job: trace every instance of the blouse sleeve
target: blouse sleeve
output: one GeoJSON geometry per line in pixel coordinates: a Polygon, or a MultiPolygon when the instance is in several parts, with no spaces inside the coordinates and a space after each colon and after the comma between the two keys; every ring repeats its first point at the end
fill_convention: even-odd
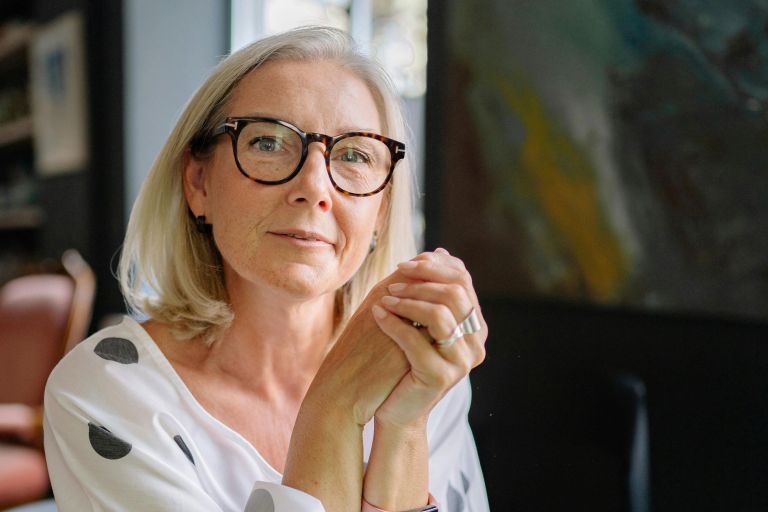
{"type": "Polygon", "coordinates": [[[430,416],[428,426],[430,479],[429,488],[439,505],[440,512],[489,512],[489,507],[484,481],[474,440],[468,421],[468,415],[471,399],[471,388],[468,376],[457,384],[441,401],[430,416]]]}
{"type": "Polygon", "coordinates": [[[209,471],[209,467],[191,443],[188,430],[171,415],[153,406],[153,396],[161,395],[163,383],[135,363],[128,372],[125,367],[132,354],[118,354],[110,360],[97,361],[83,349],[72,352],[53,372],[46,388],[44,410],[44,439],[47,462],[58,509],[63,512],[130,510],[202,512],[222,511],[277,512],[297,511],[325,512],[319,500],[298,490],[270,482],[256,482],[249,495],[232,496],[207,487],[227,484],[201,480],[198,471],[209,471]]]}

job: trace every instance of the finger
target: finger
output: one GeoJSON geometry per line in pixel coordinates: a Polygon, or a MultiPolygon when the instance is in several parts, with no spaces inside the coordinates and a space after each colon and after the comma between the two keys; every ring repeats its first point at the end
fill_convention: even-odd
{"type": "Polygon", "coordinates": [[[461,367],[473,368],[480,364],[485,358],[485,333],[464,334],[452,314],[446,306],[408,299],[399,299],[395,297],[386,296],[381,299],[381,305],[391,313],[407,321],[401,323],[409,329],[414,329],[411,322],[414,320],[423,325],[426,331],[432,339],[434,347],[440,351],[444,358],[461,367]]]}
{"type": "MultiPolygon", "coordinates": [[[[434,303],[442,303],[449,307],[453,313],[457,323],[466,320],[473,310],[481,326],[481,331],[485,332],[486,326],[479,304],[473,302],[467,293],[464,287],[454,284],[445,284],[430,282],[418,282],[404,283],[391,283],[387,288],[390,295],[399,298],[407,298],[434,303]]],[[[486,338],[483,334],[481,342],[486,338]]]]}
{"type": "Polygon", "coordinates": [[[416,299],[436,303],[442,303],[448,305],[459,323],[465,320],[473,308],[480,321],[480,325],[484,328],[486,323],[473,288],[468,291],[466,287],[451,283],[446,284],[427,281],[417,281],[413,280],[409,282],[395,282],[387,285],[388,293],[396,297],[416,299]]]}
{"type": "Polygon", "coordinates": [[[439,350],[426,339],[421,332],[382,307],[373,306],[372,310],[374,318],[382,331],[390,337],[403,351],[411,367],[413,373],[422,381],[431,385],[450,385],[468,372],[471,367],[472,354],[467,353],[460,345],[456,344],[444,350],[439,350]],[[450,354],[451,358],[445,357],[450,354]]]}
{"type": "Polygon", "coordinates": [[[419,323],[427,327],[430,334],[435,340],[443,340],[449,338],[458,324],[463,321],[474,311],[480,324],[480,331],[464,334],[463,340],[469,347],[474,354],[473,367],[478,365],[484,360],[486,355],[485,342],[487,338],[487,327],[479,307],[471,303],[465,292],[464,288],[458,285],[448,285],[426,282],[412,284],[398,283],[388,286],[392,296],[386,296],[381,299],[383,304],[391,311],[402,317],[419,323]],[[442,319],[442,328],[432,324],[438,320],[429,320],[430,312],[423,304],[431,304],[447,307],[451,312],[451,320],[442,319]]]}
{"type": "Polygon", "coordinates": [[[442,248],[438,248],[434,251],[424,251],[412,259],[417,260],[431,260],[438,264],[443,264],[461,271],[465,271],[466,269],[464,263],[461,259],[449,254],[448,251],[442,248]]]}
{"type": "Polygon", "coordinates": [[[431,337],[436,340],[441,340],[450,337],[458,323],[455,319],[451,310],[445,305],[410,299],[402,299],[391,296],[385,296],[380,301],[383,307],[392,313],[402,318],[418,322],[424,326],[431,337]]]}
{"type": "Polygon", "coordinates": [[[464,287],[458,284],[447,284],[431,282],[420,282],[411,284],[403,283],[393,283],[387,287],[389,292],[393,297],[414,299],[435,304],[444,304],[451,309],[457,323],[465,318],[475,306],[464,287]]]}
{"type": "Polygon", "coordinates": [[[436,256],[424,257],[421,254],[414,259],[398,264],[398,270],[407,278],[416,280],[446,283],[456,283],[460,284],[464,287],[474,303],[478,303],[471,277],[466,269],[455,264],[447,264],[436,256]]]}

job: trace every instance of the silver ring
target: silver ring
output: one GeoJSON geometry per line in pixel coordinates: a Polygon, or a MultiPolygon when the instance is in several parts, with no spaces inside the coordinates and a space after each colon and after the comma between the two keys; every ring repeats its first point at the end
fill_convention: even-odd
{"type": "Polygon", "coordinates": [[[460,325],[457,325],[454,329],[449,337],[445,339],[441,340],[437,340],[433,343],[440,349],[447,348],[451,346],[460,338],[464,335],[464,333],[460,325]]]}
{"type": "Polygon", "coordinates": [[[473,307],[470,312],[467,316],[459,325],[463,334],[473,334],[481,330],[481,325],[478,317],[476,312],[473,307]]]}

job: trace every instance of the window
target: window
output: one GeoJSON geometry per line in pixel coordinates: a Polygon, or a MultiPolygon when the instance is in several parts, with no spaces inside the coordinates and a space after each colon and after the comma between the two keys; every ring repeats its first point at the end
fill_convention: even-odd
{"type": "MultiPolygon", "coordinates": [[[[381,62],[392,78],[403,100],[406,117],[413,134],[408,150],[420,190],[423,182],[424,100],[426,89],[427,37],[427,0],[232,0],[231,19],[231,51],[236,50],[255,40],[299,26],[312,24],[332,26],[349,32],[361,46],[381,62]]],[[[423,245],[423,218],[421,196],[419,192],[414,228],[419,246],[423,245]]]]}

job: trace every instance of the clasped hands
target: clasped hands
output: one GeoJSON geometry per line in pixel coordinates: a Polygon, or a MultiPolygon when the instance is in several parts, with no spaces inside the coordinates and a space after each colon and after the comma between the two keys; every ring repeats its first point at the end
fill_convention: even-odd
{"type": "Polygon", "coordinates": [[[400,264],[395,272],[374,287],[350,320],[318,372],[307,398],[320,400],[338,407],[348,407],[358,424],[365,425],[375,414],[376,421],[400,428],[423,428],[433,407],[449,390],[484,359],[487,330],[470,277],[462,261],[441,248],[433,252],[422,253],[411,260],[400,264]],[[463,336],[449,346],[439,347],[434,340],[450,339],[457,327],[475,309],[481,330],[463,336]]]}

